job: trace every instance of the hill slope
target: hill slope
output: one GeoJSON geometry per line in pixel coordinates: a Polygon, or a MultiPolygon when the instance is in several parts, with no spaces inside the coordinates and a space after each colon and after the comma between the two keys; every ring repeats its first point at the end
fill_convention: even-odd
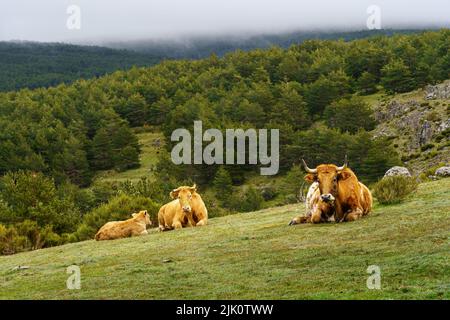
{"type": "Polygon", "coordinates": [[[211,219],[210,226],[163,233],[151,232],[149,236],[105,242],[89,241],[9,256],[0,256],[0,299],[18,299],[126,298],[135,299],[237,299],[268,298],[279,299],[366,298],[385,299],[392,298],[409,299],[418,298],[435,299],[450,298],[449,290],[450,278],[448,231],[450,227],[450,179],[422,184],[416,194],[403,204],[377,208],[373,214],[357,222],[340,224],[304,225],[292,227],[287,226],[289,219],[303,210],[303,205],[293,205],[246,214],[240,214],[211,219]],[[81,266],[82,290],[66,290],[66,267],[73,264],[81,266]],[[369,265],[380,265],[382,275],[381,290],[367,290],[366,285],[367,275],[366,270],[369,265]],[[12,268],[25,264],[29,269],[17,271],[12,268]]]}
{"type": "Polygon", "coordinates": [[[373,108],[378,124],[373,132],[374,136],[384,136],[391,140],[401,156],[403,163],[416,174],[437,166],[450,163],[450,145],[449,141],[450,135],[450,79],[433,86],[429,85],[424,88],[405,93],[389,95],[379,93],[363,97],[373,108]]]}
{"type": "Polygon", "coordinates": [[[83,46],[55,43],[13,42],[0,42],[0,91],[17,90],[23,88],[33,88],[54,86],[63,83],[69,83],[81,78],[86,79],[96,77],[119,70],[129,69],[133,66],[151,66],[162,60],[152,55],[123,50],[116,50],[93,46],[83,46]]]}
{"type": "Polygon", "coordinates": [[[139,144],[141,148],[139,160],[140,164],[140,168],[131,169],[120,172],[114,170],[110,170],[99,173],[95,178],[101,181],[125,181],[127,180],[136,181],[143,177],[147,177],[148,178],[152,176],[152,170],[156,164],[158,159],[158,155],[161,151],[164,143],[164,135],[160,132],[145,132],[143,133],[138,133],[137,136],[139,140],[139,144]]]}

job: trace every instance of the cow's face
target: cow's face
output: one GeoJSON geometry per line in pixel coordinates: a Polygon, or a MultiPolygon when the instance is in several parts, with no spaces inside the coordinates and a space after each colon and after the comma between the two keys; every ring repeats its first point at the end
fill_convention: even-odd
{"type": "Polygon", "coordinates": [[[132,216],[134,218],[139,217],[143,219],[144,219],[146,226],[148,226],[152,225],[149,214],[148,214],[147,210],[143,210],[138,213],[133,213],[132,216]]]}
{"type": "Polygon", "coordinates": [[[193,194],[194,193],[196,192],[196,185],[194,184],[195,185],[191,187],[187,186],[183,186],[173,190],[170,194],[170,196],[174,199],[178,199],[181,209],[186,213],[190,213],[192,210],[191,202],[193,194]]]}
{"type": "Polygon", "coordinates": [[[309,173],[305,176],[305,180],[309,182],[317,181],[319,184],[319,188],[321,195],[321,200],[326,203],[333,204],[337,196],[338,186],[338,181],[345,178],[346,176],[343,172],[346,167],[346,163],[341,167],[331,164],[323,164],[318,166],[314,169],[309,169],[303,160],[305,169],[309,173]]]}

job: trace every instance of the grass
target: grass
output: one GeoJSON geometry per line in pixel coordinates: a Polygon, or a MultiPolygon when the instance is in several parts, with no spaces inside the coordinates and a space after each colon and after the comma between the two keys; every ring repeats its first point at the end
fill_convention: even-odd
{"type": "Polygon", "coordinates": [[[146,132],[144,133],[138,133],[137,136],[141,147],[140,160],[140,167],[135,169],[129,170],[122,172],[110,171],[106,171],[99,174],[96,178],[96,180],[101,181],[121,181],[130,180],[134,181],[138,180],[142,177],[150,177],[152,174],[151,169],[157,162],[158,154],[163,147],[164,143],[164,138],[162,132],[146,132]],[[161,141],[161,145],[159,147],[154,145],[154,141],[158,139],[161,141]]]}
{"type": "Polygon", "coordinates": [[[0,257],[0,299],[241,299],[450,299],[449,237],[450,223],[450,178],[421,184],[418,191],[401,204],[389,206],[377,206],[373,213],[361,220],[351,223],[287,226],[292,217],[303,212],[303,204],[293,205],[211,219],[209,226],[162,233],[152,231],[148,236],[103,242],[87,241],[46,249],[0,257]],[[74,264],[81,266],[81,290],[66,290],[66,268],[74,264]],[[368,265],[378,265],[381,269],[381,290],[369,290],[366,286],[368,265]],[[25,270],[12,270],[18,265],[30,267],[25,270]]]}

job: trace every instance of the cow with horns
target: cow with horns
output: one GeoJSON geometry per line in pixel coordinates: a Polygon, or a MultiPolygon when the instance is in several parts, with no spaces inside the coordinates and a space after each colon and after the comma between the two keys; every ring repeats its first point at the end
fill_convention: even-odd
{"type": "MultiPolygon", "coordinates": [[[[325,212],[328,217],[330,214],[330,210],[334,211],[334,219],[336,222],[347,221],[354,221],[369,213],[372,209],[373,199],[370,191],[363,183],[359,182],[355,174],[351,169],[347,167],[347,156],[344,165],[340,167],[332,164],[322,164],[313,169],[309,168],[302,158],[304,168],[307,173],[305,177],[306,181],[315,185],[318,190],[316,191],[317,195],[311,197],[309,201],[314,201],[314,203],[306,204],[310,208],[326,208],[321,210],[325,212]]],[[[320,222],[324,219],[319,219],[315,220],[308,217],[312,213],[307,211],[307,217],[300,217],[294,218],[290,224],[295,224],[303,222],[320,222]]]]}

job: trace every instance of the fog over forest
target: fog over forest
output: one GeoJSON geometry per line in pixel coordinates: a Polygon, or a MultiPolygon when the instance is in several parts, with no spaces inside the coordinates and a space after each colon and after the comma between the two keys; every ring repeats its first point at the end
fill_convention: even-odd
{"type": "Polygon", "coordinates": [[[0,40],[26,40],[46,42],[62,41],[66,42],[100,44],[106,41],[116,41],[148,39],[163,39],[182,40],[190,37],[231,35],[240,37],[258,34],[279,33],[294,31],[329,30],[338,31],[367,29],[366,22],[369,16],[368,9],[372,5],[377,5],[380,10],[381,28],[449,27],[450,23],[450,3],[446,0],[411,0],[388,1],[356,0],[332,1],[320,0],[312,2],[293,0],[232,0],[222,1],[200,0],[153,0],[149,1],[131,0],[121,2],[104,0],[42,0],[38,1],[26,0],[2,0],[0,7],[0,40]],[[67,11],[71,5],[76,5],[80,10],[81,21],[80,29],[70,30],[66,25],[70,15],[67,11]]]}

